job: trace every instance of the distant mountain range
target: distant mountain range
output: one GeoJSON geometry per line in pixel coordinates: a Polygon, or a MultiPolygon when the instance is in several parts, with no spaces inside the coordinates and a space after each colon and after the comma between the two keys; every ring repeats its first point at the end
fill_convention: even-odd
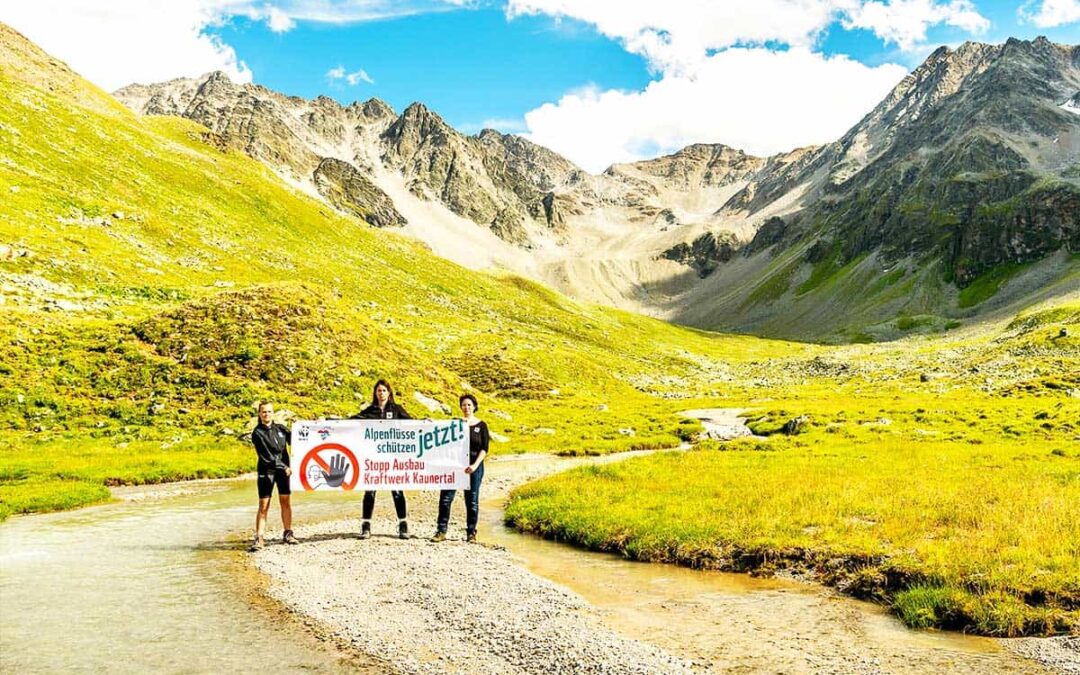
{"type": "Polygon", "coordinates": [[[537,278],[575,297],[630,308],[693,325],[810,339],[880,339],[915,330],[941,330],[957,319],[1078,289],[1080,240],[1080,48],[1039,39],[938,49],[844,136],[830,144],[762,158],[721,145],[697,144],[658,159],[612,166],[593,176],[559,155],[518,136],[486,130],[472,137],[458,132],[420,102],[397,114],[379,99],[343,106],[325,96],[310,100],[286,96],[257,85],[232,83],[223,73],[124,88],[114,96],[142,114],[183,116],[207,126],[212,140],[262,160],[290,183],[377,227],[402,227],[445,257],[473,267],[501,266],[537,278]]]}

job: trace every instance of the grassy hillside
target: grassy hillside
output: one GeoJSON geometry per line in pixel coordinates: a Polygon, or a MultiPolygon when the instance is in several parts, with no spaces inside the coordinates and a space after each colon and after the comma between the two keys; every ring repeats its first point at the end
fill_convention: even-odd
{"type": "Polygon", "coordinates": [[[25,68],[32,45],[13,50],[9,31],[0,66],[0,273],[3,295],[0,349],[0,514],[70,506],[106,497],[105,484],[226,475],[251,468],[252,451],[239,437],[254,424],[252,403],[266,396],[301,417],[351,414],[364,404],[377,377],[390,378],[407,408],[427,414],[412,396],[417,391],[455,407],[459,391],[478,391],[483,413],[501,438],[494,451],[585,453],[677,446],[696,426],[679,419],[677,406],[648,392],[675,377],[706,376],[719,363],[811,348],[697,332],[624,313],[583,306],[520,278],[473,273],[432,255],[414,240],[369,228],[288,187],[262,165],[234,151],[222,151],[204,128],[177,118],[137,118],[42,54],[34,57],[49,67],[25,68]]]}
{"type": "MultiPolygon", "coordinates": [[[[470,272],[431,254],[418,242],[366,226],[291,188],[262,165],[222,146],[205,128],[177,118],[138,118],[0,25],[0,485],[0,516],[78,506],[108,499],[107,485],[231,475],[252,469],[254,457],[244,435],[254,423],[254,402],[267,397],[291,417],[350,415],[366,403],[375,378],[388,377],[408,409],[424,415],[415,393],[455,406],[459,391],[475,391],[494,435],[493,452],[601,453],[641,448],[674,448],[701,429],[678,411],[708,406],[749,407],[752,427],[770,439],[645,458],[614,468],[574,472],[521,490],[508,513],[519,527],[644,559],[740,569],[791,568],[893,605],[911,625],[953,626],[1000,634],[1053,632],[1078,626],[1080,463],[1080,299],[1074,294],[1016,318],[885,344],[826,347],[696,331],[617,311],[582,305],[518,277],[470,272]],[[802,434],[788,436],[776,432],[797,415],[809,415],[802,434]]],[[[820,292],[848,272],[813,277],[789,273],[764,295],[820,292]]],[[[1021,271],[972,285],[971,304],[1031,275],[1021,271]]],[[[892,321],[903,334],[938,320],[913,311],[892,321]]],[[[865,282],[888,288],[916,282],[904,273],[865,282]]]]}
{"type": "Polygon", "coordinates": [[[889,346],[857,346],[833,350],[795,370],[810,371],[805,379],[786,377],[781,362],[773,371],[780,379],[753,378],[759,364],[734,369],[745,375],[727,393],[729,405],[748,407],[747,422],[764,440],[750,439],[685,453],[663,453],[603,467],[580,469],[517,489],[507,510],[507,521],[524,530],[633,558],[711,568],[769,573],[782,569],[835,585],[845,592],[885,602],[909,625],[946,627],[994,635],[1046,634],[1080,629],[1080,301],[1020,316],[1009,323],[958,340],[911,340],[889,346]],[[798,434],[782,433],[786,421],[807,416],[798,434]]]}

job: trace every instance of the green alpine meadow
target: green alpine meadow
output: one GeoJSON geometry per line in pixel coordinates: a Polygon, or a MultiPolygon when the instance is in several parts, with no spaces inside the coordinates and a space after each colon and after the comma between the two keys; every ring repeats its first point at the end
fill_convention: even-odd
{"type": "Polygon", "coordinates": [[[132,87],[111,97],[12,29],[0,26],[0,520],[109,502],[112,487],[242,475],[255,469],[250,435],[260,400],[272,401],[285,419],[349,418],[370,402],[373,382],[385,377],[414,417],[451,418],[462,391],[479,398],[494,457],[538,453],[578,457],[651,450],[617,462],[580,467],[517,487],[509,498],[504,520],[519,531],[640,561],[804,579],[885,606],[907,625],[995,636],[1048,636],[1080,632],[1080,153],[1080,115],[1010,88],[1007,100],[967,116],[959,103],[1034,73],[1080,87],[1079,48],[1038,42],[937,53],[924,69],[974,63],[970,83],[939,105],[905,128],[883,107],[843,141],[779,160],[693,146],[679,155],[589,175],[553,152],[497,131],[464,137],[420,105],[397,115],[385,105],[325,106],[304,137],[285,108],[299,99],[210,77],[180,96],[132,87]],[[507,263],[550,255],[547,240],[567,242],[589,213],[631,213],[628,228],[664,221],[664,246],[627,264],[616,255],[586,274],[584,248],[536,270],[507,263]],[[715,188],[729,213],[758,213],[753,234],[741,238],[714,229],[674,245],[680,210],[658,208],[675,183],[705,170],[737,180],[715,188]],[[451,261],[440,245],[401,228],[425,226],[422,207],[438,208],[444,223],[475,225],[508,257],[481,270],[451,261]],[[376,168],[314,155],[315,139],[353,133],[376,168]],[[688,410],[735,409],[745,433],[721,438],[688,410]],[[808,196],[805,212],[775,210],[795,184],[808,196]],[[338,134],[338,115],[373,125],[338,134]],[[246,121],[226,120],[247,96],[246,121]],[[565,192],[541,184],[554,174],[564,177],[565,192]],[[188,106],[194,95],[230,105],[188,106]],[[675,270],[666,287],[655,270],[675,270]],[[413,181],[397,192],[399,174],[413,181]]]}

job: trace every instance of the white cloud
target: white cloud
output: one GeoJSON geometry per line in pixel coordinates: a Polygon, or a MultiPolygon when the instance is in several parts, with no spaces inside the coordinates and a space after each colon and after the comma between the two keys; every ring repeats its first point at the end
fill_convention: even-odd
{"type": "Polygon", "coordinates": [[[295,27],[295,21],[286,13],[275,7],[269,7],[267,10],[267,22],[270,30],[276,33],[281,33],[286,32],[295,27]]]}
{"type": "Polygon", "coordinates": [[[972,33],[983,33],[990,27],[990,22],[977,11],[969,0],[953,0],[946,4],[939,4],[931,0],[891,0],[887,3],[874,0],[848,11],[842,22],[845,29],[860,28],[869,29],[887,43],[894,43],[909,51],[925,41],[927,28],[933,25],[944,24],[956,27],[972,33]]]}
{"type": "MultiPolygon", "coordinates": [[[[758,46],[775,43],[796,47],[812,47],[826,27],[840,19],[847,27],[868,28],[884,41],[910,47],[923,37],[928,27],[943,23],[978,33],[989,27],[989,21],[980,15],[969,0],[769,0],[665,0],[661,2],[622,3],[605,0],[509,0],[506,11],[510,19],[523,15],[549,15],[557,19],[568,18],[591,24],[602,34],[620,41],[628,51],[644,56],[655,71],[666,73],[692,73],[711,52],[734,46],[758,46]]],[[[1046,0],[1066,3],[1071,0],[1046,0]]]]}
{"type": "MultiPolygon", "coordinates": [[[[265,22],[269,29],[280,34],[294,28],[297,21],[343,24],[471,6],[471,0],[265,0],[37,0],[0,0],[0,20],[10,25],[98,86],[110,91],[134,82],[149,83],[216,70],[224,71],[236,82],[250,82],[253,74],[233,48],[205,31],[237,16],[265,22]]],[[[361,71],[356,72],[354,82],[369,81],[361,71]]]]}
{"type": "Polygon", "coordinates": [[[774,51],[762,48],[732,48],[707,57],[693,77],[667,74],[641,91],[602,91],[592,86],[566,95],[556,103],[549,103],[525,114],[529,139],[559,152],[589,171],[598,172],[612,163],[636,160],[675,150],[695,142],[720,142],[761,156],[836,139],[860,119],[908,72],[902,66],[886,65],[872,68],[841,56],[828,58],[805,49],[774,51]]]}
{"type": "Polygon", "coordinates": [[[247,15],[255,19],[268,19],[273,30],[274,13],[290,23],[287,30],[292,28],[296,21],[306,21],[331,24],[348,24],[436,12],[472,8],[479,0],[273,0],[274,4],[254,5],[247,15]]]}
{"type": "Polygon", "coordinates": [[[1043,0],[1039,2],[1028,2],[1017,11],[1021,18],[1041,28],[1047,28],[1080,21],[1080,0],[1043,0]],[[1031,5],[1037,5],[1037,10],[1033,12],[1030,10],[1031,5]]]}
{"type": "Polygon", "coordinates": [[[507,17],[544,14],[559,18],[571,18],[591,24],[602,34],[622,42],[627,50],[646,57],[654,69],[664,72],[691,72],[703,62],[709,50],[723,49],[742,43],[762,43],[773,41],[796,46],[809,46],[817,34],[830,23],[839,7],[853,4],[851,0],[745,0],[718,2],[714,0],[666,0],[662,2],[621,3],[604,0],[508,0],[507,17]]]}
{"type": "Polygon", "coordinates": [[[567,93],[557,103],[548,103],[525,114],[528,138],[560,152],[590,171],[601,170],[611,163],[634,160],[677,149],[693,142],[719,142],[757,154],[767,154],[834,140],[875,106],[908,71],[904,66],[891,64],[869,67],[842,56],[827,57],[812,50],[825,29],[840,20],[847,28],[868,28],[886,43],[895,43],[903,50],[922,50],[927,28],[942,23],[973,31],[983,31],[990,25],[967,0],[730,0],[666,0],[662,2],[618,3],[601,0],[509,0],[506,12],[509,19],[523,15],[543,15],[586,22],[602,34],[619,41],[627,51],[643,56],[658,78],[641,91],[602,91],[594,87],[567,93]]]}
{"type": "Polygon", "coordinates": [[[343,80],[351,86],[355,86],[361,82],[365,82],[369,84],[375,84],[374,80],[363,68],[353,72],[347,72],[344,66],[339,64],[339,65],[329,70],[326,74],[327,81],[333,84],[338,84],[343,80]]]}
{"type": "Polygon", "coordinates": [[[227,1],[213,2],[209,0],[112,0],[108,2],[90,3],[73,0],[37,0],[0,3],[0,20],[14,27],[51,54],[64,61],[83,76],[103,88],[110,91],[133,82],[149,83],[187,75],[194,75],[221,69],[237,82],[251,81],[252,73],[231,47],[202,31],[220,20],[229,5],[239,9],[239,3],[227,1]]]}
{"type": "Polygon", "coordinates": [[[368,84],[374,84],[375,82],[364,69],[360,69],[352,73],[346,74],[346,80],[350,86],[355,86],[360,82],[364,82],[368,84]]]}

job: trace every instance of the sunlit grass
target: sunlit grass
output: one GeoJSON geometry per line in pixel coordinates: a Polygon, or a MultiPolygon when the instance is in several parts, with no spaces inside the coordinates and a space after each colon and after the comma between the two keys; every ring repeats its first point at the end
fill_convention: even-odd
{"type": "MultiPolygon", "coordinates": [[[[367,402],[374,379],[387,377],[414,415],[445,416],[422,409],[413,394],[435,398],[453,408],[461,391],[476,391],[493,434],[492,453],[548,452],[577,455],[679,447],[703,428],[680,411],[711,406],[745,407],[753,429],[772,437],[726,445],[706,440],[690,453],[668,453],[552,478],[517,491],[509,514],[523,528],[642,559],[763,571],[792,566],[853,593],[887,602],[911,625],[963,628],[993,634],[1044,633],[1077,626],[1080,480],[1080,300],[1069,301],[980,327],[889,344],[829,347],[708,333],[579,303],[519,277],[473,272],[436,257],[414,240],[370,228],[288,188],[262,165],[238,153],[218,151],[197,124],[174,118],[136,118],[87,85],[81,100],[103,99],[89,109],[0,69],[0,242],[13,252],[0,262],[0,516],[76,507],[109,499],[108,485],[233,475],[253,468],[254,454],[242,435],[254,425],[253,403],[265,397],[300,418],[352,415],[367,402]],[[809,416],[805,432],[791,438],[778,433],[790,418],[809,416]]],[[[762,291],[773,298],[790,283],[787,267],[762,291]]],[[[905,330],[935,323],[936,318],[898,318],[905,330]]],[[[978,293],[989,298],[999,278],[978,293]]]]}

